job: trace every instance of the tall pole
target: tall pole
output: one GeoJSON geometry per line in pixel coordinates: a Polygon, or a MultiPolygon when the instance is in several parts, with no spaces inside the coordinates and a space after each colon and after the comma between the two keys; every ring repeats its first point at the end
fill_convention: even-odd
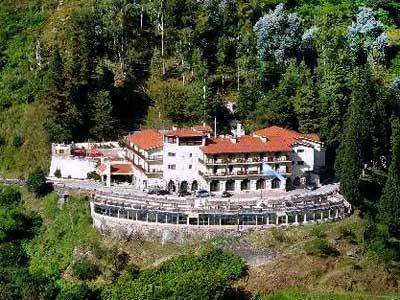
{"type": "Polygon", "coordinates": [[[217,118],[215,114],[214,123],[214,138],[218,137],[217,136],[217,118]]]}

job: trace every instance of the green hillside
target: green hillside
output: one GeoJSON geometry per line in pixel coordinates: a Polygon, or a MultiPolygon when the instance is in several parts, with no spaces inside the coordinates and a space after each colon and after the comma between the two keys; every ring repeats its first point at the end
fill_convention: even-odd
{"type": "Polygon", "coordinates": [[[336,150],[341,141],[350,100],[357,96],[357,90],[365,92],[364,101],[370,101],[361,113],[371,115],[372,129],[366,133],[374,144],[373,151],[365,154],[365,159],[374,159],[387,153],[390,133],[390,120],[397,108],[393,81],[400,75],[399,32],[399,4],[395,1],[361,0],[357,1],[301,0],[288,1],[281,7],[276,7],[281,1],[271,0],[256,1],[230,0],[185,1],[179,0],[56,1],[50,0],[15,1],[1,0],[0,10],[0,175],[21,176],[34,166],[46,167],[50,142],[97,140],[115,138],[140,126],[163,127],[173,124],[185,125],[202,121],[212,121],[217,115],[218,129],[221,133],[229,128],[228,124],[230,117],[243,121],[248,130],[274,123],[301,131],[320,132],[329,147],[330,163],[333,167],[336,150]],[[230,116],[223,105],[232,101],[237,107],[235,116],[230,116]],[[368,7],[372,10],[359,11],[360,7],[368,7]]]}

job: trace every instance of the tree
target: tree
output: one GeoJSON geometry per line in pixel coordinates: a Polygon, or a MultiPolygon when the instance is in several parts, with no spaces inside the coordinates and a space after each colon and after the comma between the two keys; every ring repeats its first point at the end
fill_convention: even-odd
{"type": "Polygon", "coordinates": [[[352,80],[352,92],[350,105],[341,144],[338,150],[338,156],[336,168],[340,180],[343,193],[347,200],[357,207],[360,207],[363,203],[360,188],[360,180],[364,164],[370,163],[373,151],[371,145],[373,145],[371,131],[372,125],[370,119],[365,117],[371,115],[372,100],[370,96],[370,73],[368,68],[359,68],[354,72],[352,80]]]}
{"type": "Polygon", "coordinates": [[[100,139],[105,140],[114,138],[115,131],[116,120],[113,114],[113,108],[111,96],[109,91],[102,90],[93,97],[92,110],[92,118],[91,118],[93,126],[90,130],[90,134],[94,139],[98,140],[100,139]]]}
{"type": "Polygon", "coordinates": [[[318,103],[314,87],[313,79],[310,71],[308,67],[303,63],[299,66],[299,74],[300,76],[297,89],[296,94],[293,98],[293,105],[299,125],[298,130],[305,133],[315,132],[319,132],[319,103],[318,103]]]}
{"type": "Polygon", "coordinates": [[[388,172],[388,177],[384,187],[382,195],[379,202],[379,213],[378,215],[379,221],[393,229],[399,228],[400,224],[400,119],[396,118],[392,123],[391,153],[391,161],[388,172]]]}
{"type": "Polygon", "coordinates": [[[294,13],[288,14],[284,9],[284,5],[282,2],[272,11],[260,18],[254,26],[254,31],[257,35],[257,45],[260,58],[264,59],[269,56],[272,55],[279,64],[286,63],[288,58],[296,56],[296,52],[300,45],[302,36],[301,29],[302,20],[294,13]]]}
{"type": "Polygon", "coordinates": [[[388,48],[388,38],[383,28],[383,24],[375,18],[372,8],[360,7],[357,16],[356,21],[351,23],[353,24],[348,27],[347,37],[350,49],[352,50],[355,56],[358,61],[367,61],[371,63],[381,63],[385,61],[387,48],[388,48]]]}
{"type": "Polygon", "coordinates": [[[28,177],[26,181],[26,184],[29,192],[31,192],[40,197],[45,195],[48,191],[49,190],[46,181],[46,176],[43,170],[39,168],[36,168],[36,169],[29,173],[28,177]]]}

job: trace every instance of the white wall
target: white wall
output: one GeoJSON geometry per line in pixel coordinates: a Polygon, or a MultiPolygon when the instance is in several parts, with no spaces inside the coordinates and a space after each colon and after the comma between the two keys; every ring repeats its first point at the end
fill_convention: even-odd
{"type": "Polygon", "coordinates": [[[55,156],[52,156],[51,161],[49,176],[54,176],[54,173],[58,168],[61,172],[62,178],[68,178],[69,176],[74,179],[87,179],[87,173],[91,172],[96,170],[96,161],[83,158],[71,158],[55,156]]]}
{"type": "Polygon", "coordinates": [[[199,175],[199,169],[200,165],[199,158],[203,158],[203,155],[200,149],[201,146],[191,146],[179,145],[177,139],[176,143],[172,143],[164,142],[163,157],[163,177],[166,184],[171,180],[175,182],[177,190],[180,188],[176,185],[183,181],[187,181],[190,189],[191,183],[196,180],[199,184],[199,188],[205,188],[205,182],[203,178],[199,175]],[[169,166],[175,166],[175,169],[170,169],[169,166]],[[174,156],[169,155],[169,153],[174,153],[174,156]]]}

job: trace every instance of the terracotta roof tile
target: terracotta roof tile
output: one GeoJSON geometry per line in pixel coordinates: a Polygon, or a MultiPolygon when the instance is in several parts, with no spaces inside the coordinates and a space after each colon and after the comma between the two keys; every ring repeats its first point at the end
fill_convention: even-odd
{"type": "Polygon", "coordinates": [[[148,129],[149,130],[138,131],[134,133],[129,135],[128,138],[129,142],[132,143],[140,148],[144,150],[149,150],[162,147],[163,145],[163,141],[162,134],[156,130],[148,129]]]}
{"type": "Polygon", "coordinates": [[[166,136],[187,137],[199,137],[208,136],[213,130],[209,125],[205,124],[200,124],[202,125],[195,125],[189,128],[175,128],[171,130],[169,130],[164,133],[166,136]]]}
{"type": "Polygon", "coordinates": [[[273,138],[271,140],[265,141],[258,137],[248,136],[242,136],[236,140],[236,143],[232,142],[230,138],[218,138],[209,140],[206,146],[200,147],[204,154],[218,154],[241,153],[249,153],[272,152],[288,152],[292,150],[286,143],[282,143],[282,140],[273,138]]]}
{"type": "Polygon", "coordinates": [[[111,164],[111,173],[114,174],[132,174],[133,172],[133,166],[131,162],[107,162],[102,164],[98,167],[98,171],[101,173],[104,173],[107,169],[108,164],[111,164]]]}
{"type": "Polygon", "coordinates": [[[114,174],[132,174],[133,170],[132,163],[112,163],[111,168],[111,173],[114,174]]]}
{"type": "Polygon", "coordinates": [[[303,134],[292,130],[277,126],[271,126],[254,132],[254,135],[265,137],[269,139],[274,138],[278,138],[285,142],[290,146],[297,142],[299,140],[304,139],[308,139],[315,142],[320,142],[320,137],[316,134],[303,134]]]}

